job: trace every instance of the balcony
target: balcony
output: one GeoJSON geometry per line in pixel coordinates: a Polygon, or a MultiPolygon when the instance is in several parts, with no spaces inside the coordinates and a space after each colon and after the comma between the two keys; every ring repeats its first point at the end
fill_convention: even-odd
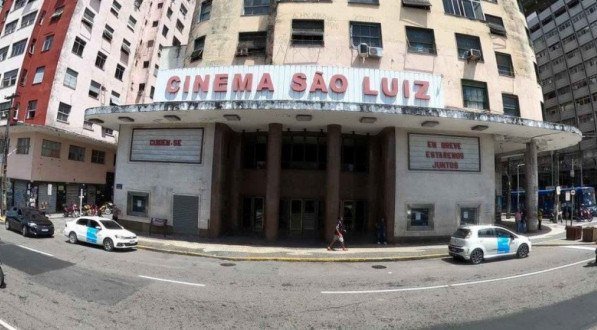
{"type": "Polygon", "coordinates": [[[551,46],[552,45],[560,41],[558,34],[556,32],[556,34],[548,38],[546,38],[546,44],[551,46]]]}
{"type": "Polygon", "coordinates": [[[587,121],[589,122],[580,123],[578,128],[583,132],[594,131],[595,129],[595,122],[593,121],[587,121]]]}
{"type": "Polygon", "coordinates": [[[569,42],[564,45],[563,46],[564,52],[567,53],[577,48],[578,48],[578,44],[577,40],[572,40],[574,41],[569,42]]]}
{"type": "Polygon", "coordinates": [[[546,70],[540,73],[539,72],[539,76],[540,80],[543,80],[547,78],[552,76],[552,74],[551,70],[547,69],[546,70]]]}
{"type": "Polygon", "coordinates": [[[566,60],[568,67],[571,67],[581,63],[582,61],[582,59],[579,52],[577,55],[571,58],[567,58],[566,60]]]}
{"type": "Polygon", "coordinates": [[[553,51],[549,51],[549,54],[551,59],[555,59],[564,54],[562,48],[559,48],[553,51]]]}
{"type": "Polygon", "coordinates": [[[551,122],[555,123],[560,122],[560,117],[558,112],[557,112],[553,114],[551,114],[547,113],[546,116],[545,120],[549,122],[551,122]]]}
{"type": "Polygon", "coordinates": [[[564,22],[568,20],[569,20],[570,16],[569,16],[568,12],[565,12],[559,16],[555,18],[555,22],[556,26],[558,26],[562,24],[564,22]]]}
{"type": "Polygon", "coordinates": [[[586,76],[589,77],[593,76],[593,75],[597,74],[597,65],[590,66],[586,64],[585,63],[586,71],[586,76]]]}
{"type": "Polygon", "coordinates": [[[582,71],[576,72],[570,75],[570,82],[573,83],[574,83],[586,78],[586,74],[583,69],[582,71]]]}
{"type": "Polygon", "coordinates": [[[566,65],[564,61],[560,62],[562,63],[554,64],[552,67],[552,71],[555,73],[557,73],[565,70],[566,69],[566,65]]]}
{"type": "Polygon", "coordinates": [[[543,34],[543,32],[541,28],[535,31],[536,32],[531,32],[530,37],[531,35],[531,40],[533,41],[542,36],[543,34]]]}
{"type": "Polygon", "coordinates": [[[581,150],[587,150],[595,148],[597,145],[596,140],[595,138],[591,138],[580,142],[580,146],[581,150]]]}
{"type": "Polygon", "coordinates": [[[575,114],[574,107],[568,107],[571,109],[563,110],[560,112],[560,116],[561,120],[565,120],[576,117],[575,116],[575,114]]]}
{"type": "Polygon", "coordinates": [[[539,52],[545,50],[546,48],[546,44],[544,40],[540,41],[536,43],[533,43],[533,47],[535,51],[535,52],[539,52]]]}
{"type": "Polygon", "coordinates": [[[589,90],[588,86],[585,86],[573,91],[574,98],[576,99],[589,95],[589,90]]]}
{"type": "Polygon", "coordinates": [[[574,29],[577,31],[583,28],[588,25],[586,18],[587,17],[583,18],[578,21],[573,23],[574,29]]]}
{"type": "Polygon", "coordinates": [[[597,11],[596,11],[592,13],[587,15],[587,20],[588,18],[589,23],[592,23],[596,21],[597,19],[597,11]]]}
{"type": "Polygon", "coordinates": [[[571,92],[569,92],[558,96],[558,99],[560,103],[565,103],[573,100],[573,96],[571,92]]]}
{"type": "Polygon", "coordinates": [[[549,108],[557,105],[557,98],[553,97],[555,98],[547,99],[545,100],[544,104],[545,108],[549,108]]]}
{"type": "Polygon", "coordinates": [[[588,50],[581,49],[582,55],[584,59],[589,59],[594,57],[597,56],[597,49],[594,47],[593,47],[588,50]]]}
{"type": "Polygon", "coordinates": [[[570,9],[569,10],[568,12],[571,17],[572,17],[579,13],[583,11],[583,5],[582,7],[580,3],[578,5],[570,9]]]}
{"type": "Polygon", "coordinates": [[[574,33],[574,31],[572,25],[569,26],[563,30],[559,31],[559,34],[562,39],[574,33]]]}
{"type": "Polygon", "coordinates": [[[545,55],[541,57],[537,57],[537,65],[540,66],[541,66],[549,62],[549,58],[546,53],[545,55]]]}
{"type": "Polygon", "coordinates": [[[555,83],[555,88],[558,89],[564,87],[564,86],[568,86],[570,83],[567,75],[565,75],[565,77],[561,79],[556,80],[555,83]]]}
{"type": "Polygon", "coordinates": [[[580,36],[579,36],[577,40],[580,45],[583,45],[587,43],[588,42],[593,40],[591,33],[586,33],[580,36]]]}
{"type": "Polygon", "coordinates": [[[556,88],[553,83],[552,83],[544,86],[542,86],[542,92],[545,94],[554,91],[556,88]]]}
{"type": "Polygon", "coordinates": [[[592,107],[590,103],[587,103],[589,104],[577,105],[577,113],[579,116],[585,114],[590,113],[593,111],[592,107]]]}

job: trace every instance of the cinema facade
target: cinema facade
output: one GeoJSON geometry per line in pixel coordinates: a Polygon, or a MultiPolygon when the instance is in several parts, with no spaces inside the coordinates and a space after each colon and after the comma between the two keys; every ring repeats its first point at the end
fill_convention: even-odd
{"type": "MultiPolygon", "coordinates": [[[[147,229],[151,217],[166,218],[172,232],[213,237],[224,235],[256,235],[268,240],[289,238],[322,239],[331,236],[337,217],[344,217],[351,239],[372,240],[376,221],[384,219],[391,240],[397,241],[450,235],[460,223],[494,223],[496,200],[501,194],[500,158],[525,152],[529,164],[536,163],[537,151],[558,149],[579,142],[581,134],[572,127],[492,113],[445,107],[441,76],[427,73],[308,65],[263,65],[172,69],[159,72],[155,103],[87,109],[86,119],[120,131],[116,164],[115,203],[124,210],[123,221],[133,228],[147,229]]],[[[527,166],[527,175],[535,179],[527,189],[536,189],[536,167],[527,166]]]]}

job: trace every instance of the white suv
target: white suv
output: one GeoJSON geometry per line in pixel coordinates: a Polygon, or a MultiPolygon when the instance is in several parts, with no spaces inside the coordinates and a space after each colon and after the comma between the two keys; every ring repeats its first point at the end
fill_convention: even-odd
{"type": "Polygon", "coordinates": [[[136,234],[126,230],[115,221],[101,217],[95,216],[89,216],[87,217],[82,217],[66,223],[64,230],[64,235],[69,238],[69,242],[74,244],[80,241],[93,244],[102,245],[106,251],[111,251],[114,249],[135,248],[138,241],[136,234]]]}
{"type": "Polygon", "coordinates": [[[468,225],[459,227],[456,232],[452,235],[449,246],[449,254],[456,259],[462,259],[469,260],[474,264],[479,264],[485,259],[506,255],[515,255],[520,258],[527,257],[531,249],[531,242],[527,237],[516,234],[504,228],[491,225],[468,225]]]}

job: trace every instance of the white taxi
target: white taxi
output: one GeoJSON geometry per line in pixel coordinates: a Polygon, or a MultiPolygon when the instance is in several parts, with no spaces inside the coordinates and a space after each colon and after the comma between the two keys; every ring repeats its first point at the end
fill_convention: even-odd
{"type": "Polygon", "coordinates": [[[88,216],[86,217],[81,217],[66,223],[64,230],[64,235],[68,238],[70,243],[74,244],[80,241],[103,246],[106,251],[111,251],[114,249],[126,249],[135,248],[138,242],[137,235],[125,229],[115,221],[106,218],[95,216],[88,216]]]}
{"type": "Polygon", "coordinates": [[[455,233],[451,237],[449,245],[449,254],[456,259],[462,259],[469,260],[474,264],[478,264],[487,259],[501,256],[514,255],[520,258],[527,257],[531,249],[531,242],[527,237],[516,234],[504,228],[491,225],[467,225],[459,227],[455,233]]]}

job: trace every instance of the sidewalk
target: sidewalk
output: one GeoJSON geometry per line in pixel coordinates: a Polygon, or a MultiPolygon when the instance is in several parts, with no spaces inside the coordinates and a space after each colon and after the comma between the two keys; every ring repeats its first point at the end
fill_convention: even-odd
{"type": "MultiPolygon", "coordinates": [[[[274,261],[297,262],[376,262],[423,259],[447,257],[447,241],[443,244],[397,244],[389,245],[363,244],[352,246],[348,243],[348,250],[327,251],[325,243],[313,243],[307,246],[288,246],[274,246],[257,243],[240,245],[238,240],[231,239],[208,242],[198,242],[186,241],[175,236],[152,235],[151,237],[139,236],[139,249],[168,253],[213,258],[232,261],[274,261]]],[[[592,245],[596,243],[565,240],[565,225],[543,221],[543,230],[529,235],[534,247],[539,246],[592,245]]],[[[503,219],[501,225],[507,228],[514,228],[514,219],[503,219]]],[[[597,226],[597,221],[590,223],[575,223],[575,225],[588,226],[597,226]]]]}

